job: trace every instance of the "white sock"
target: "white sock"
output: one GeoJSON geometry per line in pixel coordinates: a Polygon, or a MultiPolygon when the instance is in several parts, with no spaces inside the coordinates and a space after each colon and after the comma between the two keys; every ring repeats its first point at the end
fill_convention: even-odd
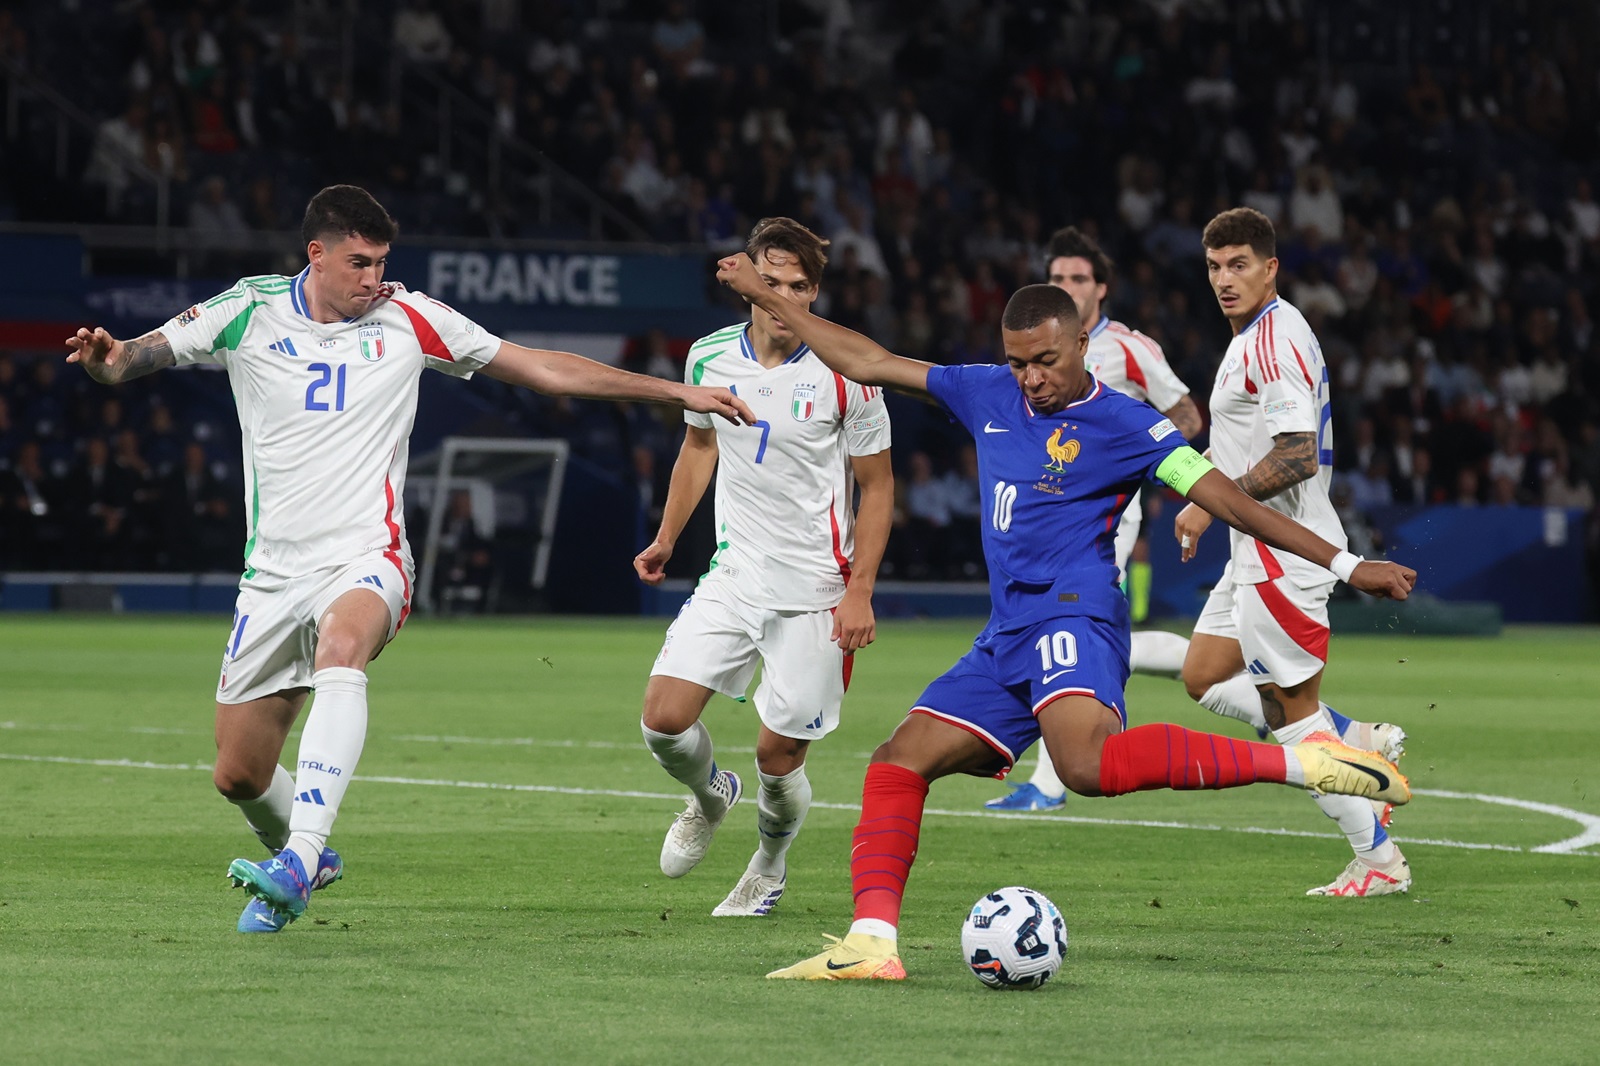
{"type": "MultiPolygon", "coordinates": [[[[1338,795],[1312,796],[1323,813],[1336,822],[1358,856],[1374,864],[1384,864],[1393,858],[1394,846],[1379,823],[1371,801],[1361,797],[1338,795]]],[[[1338,735],[1325,706],[1311,716],[1274,731],[1274,738],[1287,748],[1299,743],[1308,735],[1319,730],[1338,735]]]]}
{"type": "Polygon", "coordinates": [[[774,776],[758,771],[760,786],[757,801],[759,842],[757,851],[746,868],[750,871],[767,876],[778,876],[784,874],[786,853],[805,820],[812,799],[812,789],[803,765],[786,775],[774,776]]]}
{"type": "Polygon", "coordinates": [[[341,802],[358,763],[363,748],[368,719],[367,674],[354,668],[331,667],[316,671],[311,681],[316,692],[300,740],[287,848],[299,856],[308,878],[314,878],[341,802]]]}
{"type": "Polygon", "coordinates": [[[1132,632],[1130,650],[1130,668],[1132,672],[1172,677],[1181,675],[1190,640],[1177,634],[1156,630],[1132,632]]]}
{"type": "Polygon", "coordinates": [[[253,800],[231,800],[243,813],[250,828],[266,847],[275,854],[288,842],[291,806],[294,794],[293,776],[279,764],[275,769],[273,779],[266,792],[253,800]]]}
{"type": "Polygon", "coordinates": [[[1212,686],[1202,696],[1198,702],[1207,709],[1219,715],[1238,719],[1254,727],[1259,732],[1268,729],[1259,692],[1247,673],[1242,672],[1225,681],[1212,686]]]}
{"type": "Polygon", "coordinates": [[[703,722],[697,722],[681,734],[670,734],[657,732],[640,723],[645,743],[658,763],[675,779],[690,789],[704,810],[712,812],[718,811],[726,801],[710,786],[717,774],[712,740],[703,722]]]}
{"type": "Polygon", "coordinates": [[[1066,787],[1054,768],[1053,761],[1042,737],[1036,744],[1037,762],[1029,783],[1033,784],[1041,793],[1053,798],[1063,797],[1066,792],[1066,787]]]}
{"type": "Polygon", "coordinates": [[[879,919],[858,919],[853,921],[848,934],[860,933],[897,942],[897,927],[879,919]]]}

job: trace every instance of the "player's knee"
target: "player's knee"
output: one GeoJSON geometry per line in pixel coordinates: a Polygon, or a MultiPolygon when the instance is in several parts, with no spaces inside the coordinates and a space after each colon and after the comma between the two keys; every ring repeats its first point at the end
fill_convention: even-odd
{"type": "Polygon", "coordinates": [[[779,777],[788,775],[803,764],[807,743],[783,738],[788,744],[776,743],[769,745],[759,745],[756,754],[756,761],[759,772],[770,776],[779,777]]]}
{"type": "Polygon", "coordinates": [[[1053,755],[1052,761],[1058,775],[1069,791],[1081,796],[1100,796],[1100,760],[1098,751],[1088,752],[1074,751],[1063,755],[1053,755]]]}
{"type": "Polygon", "coordinates": [[[1201,701],[1205,694],[1212,686],[1212,682],[1202,677],[1199,670],[1191,671],[1190,666],[1187,662],[1181,675],[1187,693],[1191,699],[1196,702],[1201,701]]]}
{"type": "Polygon", "coordinates": [[[692,727],[699,716],[695,710],[653,688],[647,688],[641,718],[643,726],[653,732],[671,735],[680,734],[692,727]]]}
{"type": "Polygon", "coordinates": [[[344,668],[363,670],[371,659],[374,649],[368,646],[365,640],[356,634],[346,633],[336,633],[319,637],[315,657],[315,669],[344,668]]]}

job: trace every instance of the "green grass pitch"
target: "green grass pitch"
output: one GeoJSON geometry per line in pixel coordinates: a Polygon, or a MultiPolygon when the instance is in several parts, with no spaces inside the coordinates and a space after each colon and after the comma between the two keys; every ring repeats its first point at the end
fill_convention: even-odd
{"type": "MultiPolygon", "coordinates": [[[[460,622],[417,620],[373,667],[370,739],[335,835],[348,872],[282,935],[245,937],[232,931],[244,897],[225,886],[227,861],[260,849],[209,782],[211,696],[227,619],[17,617],[0,623],[0,1059],[12,1062],[365,1062],[864,1063],[1590,1063],[1600,1059],[1600,656],[1594,631],[1520,630],[1496,640],[1336,638],[1323,694],[1347,714],[1402,723],[1412,735],[1405,767],[1421,794],[1396,822],[1417,881],[1410,895],[1363,901],[1304,898],[1345,864],[1348,849],[1306,796],[1280,787],[1070,801],[1065,817],[976,815],[1000,784],[960,778],[935,784],[901,929],[906,983],[767,983],[764,973],[813,953],[850,921],[847,851],[865,760],[927,681],[965,651],[976,624],[889,623],[859,660],[842,728],[811,753],[817,806],[790,856],[789,894],[770,919],[711,919],[755,846],[753,803],[735,810],[700,869],[675,882],[657,871],[659,841],[681,801],[638,741],[638,703],[664,621],[551,619],[460,622]],[[1072,939],[1063,973],[1038,993],[989,992],[965,971],[958,949],[959,922],[977,895],[1012,882],[1043,890],[1064,909],[1072,939]]],[[[1164,720],[1240,735],[1243,726],[1205,714],[1173,682],[1136,677],[1128,693],[1134,722],[1164,720]]],[[[752,770],[753,710],[717,698],[706,716],[726,766],[752,770]]]]}

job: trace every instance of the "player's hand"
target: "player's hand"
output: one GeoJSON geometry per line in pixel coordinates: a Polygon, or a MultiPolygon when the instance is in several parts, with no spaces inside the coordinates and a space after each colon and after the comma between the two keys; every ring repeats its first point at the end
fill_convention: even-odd
{"type": "Polygon", "coordinates": [[[665,577],[664,566],[673,554],[673,546],[657,539],[634,557],[633,564],[636,572],[641,580],[650,585],[659,585],[665,577]]]}
{"type": "Polygon", "coordinates": [[[875,639],[875,618],[869,594],[847,591],[844,598],[834,611],[831,639],[838,644],[842,652],[849,654],[872,643],[875,639]]]}
{"type": "Polygon", "coordinates": [[[735,424],[754,425],[758,419],[745,402],[726,388],[698,387],[690,386],[685,396],[685,407],[689,410],[701,413],[720,415],[735,424]]]}
{"type": "Polygon", "coordinates": [[[1405,601],[1415,586],[1417,575],[1413,569],[1388,561],[1362,561],[1355,568],[1348,583],[1360,591],[1382,598],[1405,601]]]}
{"type": "Polygon", "coordinates": [[[748,302],[756,302],[758,297],[769,288],[759,275],[753,262],[745,252],[739,252],[718,261],[717,280],[729,288],[748,302]]]}
{"type": "Polygon", "coordinates": [[[79,328],[74,336],[64,341],[70,352],[66,359],[68,363],[80,364],[96,380],[105,381],[110,368],[121,354],[122,344],[101,327],[95,327],[92,331],[86,328],[79,328]]]}
{"type": "Polygon", "coordinates": [[[1213,521],[1213,515],[1193,503],[1185,505],[1176,517],[1174,525],[1174,534],[1180,545],[1181,561],[1186,563],[1195,556],[1199,539],[1213,521]]]}

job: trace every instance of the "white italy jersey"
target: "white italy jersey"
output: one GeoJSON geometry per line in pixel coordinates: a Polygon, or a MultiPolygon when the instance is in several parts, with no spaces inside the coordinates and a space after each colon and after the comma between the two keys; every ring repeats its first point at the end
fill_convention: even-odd
{"type": "Polygon", "coordinates": [[[1147,336],[1120,323],[1108,319],[1103,314],[1091,330],[1084,365],[1100,382],[1120,393],[1145,402],[1163,413],[1169,411],[1190,391],[1169,366],[1159,345],[1147,336]]]}
{"type": "MultiPolygon", "coordinates": [[[[1227,477],[1238,479],[1269,453],[1278,434],[1308,432],[1315,435],[1319,467],[1316,475],[1263,502],[1343,549],[1348,541],[1328,495],[1334,462],[1328,376],[1320,344],[1302,314],[1288,302],[1276,297],[1234,338],[1219,369],[1211,398],[1211,460],[1227,477]]],[[[1282,573],[1303,588],[1335,581],[1333,573],[1285,552],[1278,552],[1238,531],[1231,531],[1233,580],[1239,584],[1256,584],[1282,573]]]]}
{"type": "Polygon", "coordinates": [[[864,387],[833,373],[803,344],[781,365],[767,370],[756,360],[745,325],[734,325],[698,340],[686,358],[685,377],[689,384],[728,387],[749,405],[759,420],[755,426],[736,426],[726,420],[688,411],[686,423],[717,432],[718,460],[715,505],[718,545],[706,577],[731,582],[739,596],[755,606],[779,610],[826,610],[841,601],[854,556],[854,479],[849,457],[876,454],[890,448],[889,418],[880,389],[864,387]]]}
{"type": "Polygon", "coordinates": [[[172,318],[162,328],[180,364],[217,363],[228,371],[241,428],[249,538],[245,550],[246,578],[258,572],[293,577],[379,550],[410,558],[404,534],[403,491],[420,375],[425,366],[464,378],[493,359],[501,340],[450,308],[395,283],[384,283],[364,314],[341,322],[322,324],[311,319],[303,289],[310,268],[293,278],[273,275],[245,278],[227,291],[172,318]]]}

